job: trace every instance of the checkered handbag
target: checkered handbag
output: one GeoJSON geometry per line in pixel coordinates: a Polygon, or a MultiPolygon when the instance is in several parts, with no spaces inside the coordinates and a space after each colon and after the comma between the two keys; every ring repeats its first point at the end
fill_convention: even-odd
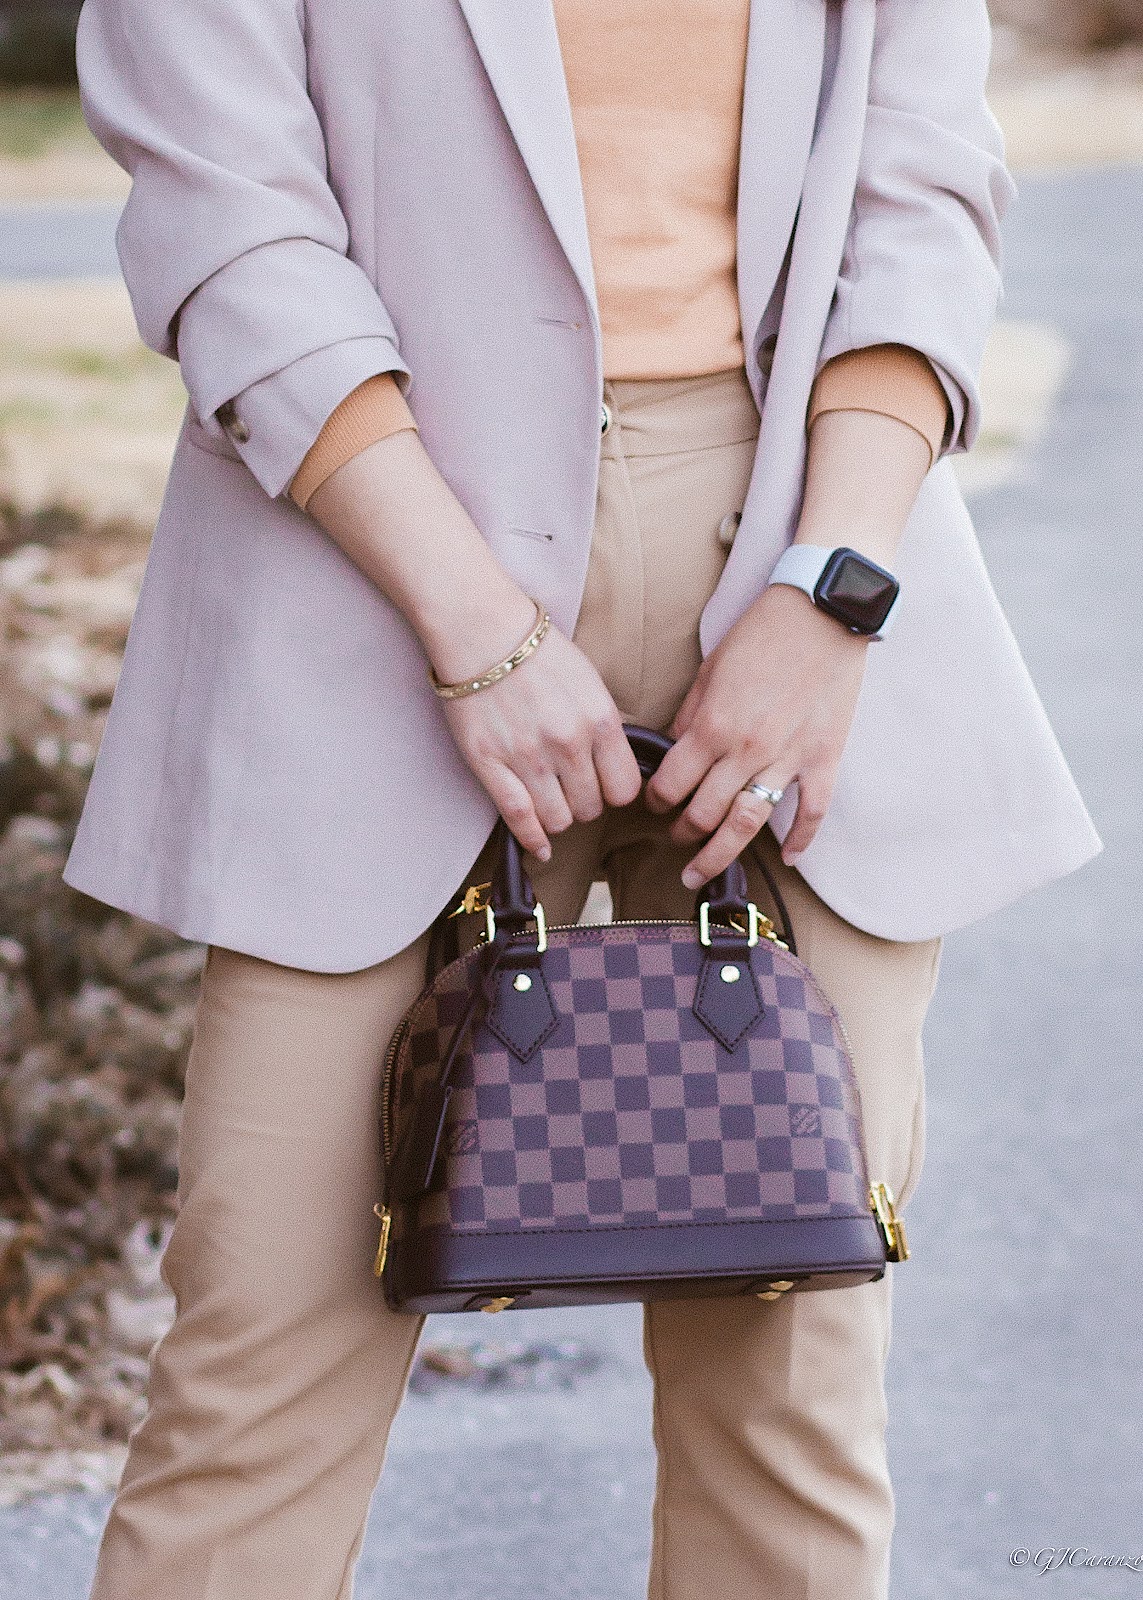
{"type": "MultiPolygon", "coordinates": [[[[772,1300],[792,1291],[873,1281],[909,1252],[888,1186],[868,1180],[856,1077],[838,1014],[797,954],[784,905],[770,878],[784,938],[749,900],[740,862],[699,892],[695,921],[547,927],[511,835],[501,826],[484,943],[446,959],[444,915],[434,930],[428,982],[395,1033],[385,1062],[381,1115],[384,1190],[377,1268],[389,1306],[407,1312],[493,1310],[678,1296],[753,1294],[772,1300]]],[[[671,741],[644,729],[626,730],[645,775],[654,771],[671,741]]]]}

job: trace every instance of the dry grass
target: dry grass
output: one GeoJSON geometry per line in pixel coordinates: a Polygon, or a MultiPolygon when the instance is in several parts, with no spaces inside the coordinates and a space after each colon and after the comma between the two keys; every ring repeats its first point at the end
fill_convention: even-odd
{"type": "Polygon", "coordinates": [[[85,126],[76,91],[62,90],[7,90],[0,94],[0,204],[36,201],[122,199],[130,187],[128,177],[111,161],[85,126]]]}
{"type": "Polygon", "coordinates": [[[125,289],[117,280],[88,282],[0,284],[0,495],[25,512],[49,505],[72,507],[98,519],[127,519],[151,526],[158,508],[186,396],[174,364],[149,352],[139,341],[125,289]]]}
{"type": "Polygon", "coordinates": [[[1143,161],[1143,52],[1134,47],[1094,57],[1030,51],[1017,48],[1002,34],[999,39],[991,93],[992,105],[1005,131],[1009,162],[1016,172],[1056,171],[1143,161]]]}
{"type": "Polygon", "coordinates": [[[991,0],[991,13],[996,21],[1018,28],[1029,40],[1059,48],[1107,50],[1143,39],[1143,0],[991,0]]]}
{"type": "Polygon", "coordinates": [[[956,471],[963,490],[970,495],[991,490],[1013,478],[1048,425],[1071,362],[1071,350],[1067,341],[1049,325],[1030,322],[999,322],[987,347],[982,377],[983,419],[980,436],[971,454],[955,458],[956,471]]]}

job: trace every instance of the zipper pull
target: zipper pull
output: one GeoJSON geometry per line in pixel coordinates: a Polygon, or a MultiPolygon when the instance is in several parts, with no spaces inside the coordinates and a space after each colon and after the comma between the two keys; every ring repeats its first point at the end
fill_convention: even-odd
{"type": "Polygon", "coordinates": [[[758,921],[758,927],[763,937],[784,951],[789,951],[789,945],[779,937],[774,921],[759,912],[758,921]]]}
{"type": "Polygon", "coordinates": [[[386,1206],[374,1205],[374,1214],[379,1218],[381,1223],[379,1243],[374,1268],[374,1273],[379,1279],[382,1275],[387,1256],[392,1217],[386,1206]]]}
{"type": "Polygon", "coordinates": [[[461,901],[448,915],[449,919],[484,912],[488,905],[487,895],[491,888],[491,882],[468,885],[461,901]]]}

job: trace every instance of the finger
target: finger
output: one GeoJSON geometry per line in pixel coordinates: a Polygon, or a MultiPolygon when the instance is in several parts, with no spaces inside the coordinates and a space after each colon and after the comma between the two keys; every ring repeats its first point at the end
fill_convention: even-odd
{"type": "Polygon", "coordinates": [[[617,716],[606,720],[597,732],[593,745],[593,756],[603,798],[608,805],[620,807],[630,804],[638,795],[642,786],[642,777],[634,754],[623,730],[621,722],[617,716]]]}
{"type": "Polygon", "coordinates": [[[685,734],[668,752],[647,787],[646,802],[648,809],[654,812],[665,812],[680,804],[696,790],[705,777],[715,758],[713,754],[691,731],[685,734]]]}
{"type": "Polygon", "coordinates": [[[524,850],[546,863],[551,857],[551,845],[537,814],[527,787],[509,768],[498,766],[485,773],[477,773],[506,824],[524,850]]]}
{"type": "Polygon", "coordinates": [[[530,774],[524,779],[539,821],[549,835],[562,833],[571,826],[574,818],[560,782],[554,771],[548,770],[530,774]]]}
{"type": "Polygon", "coordinates": [[[602,796],[595,766],[588,751],[582,756],[561,761],[557,768],[558,780],[574,821],[584,822],[593,820],[601,815],[604,808],[602,796]]]}
{"type": "Polygon", "coordinates": [[[743,783],[740,764],[724,759],[712,767],[687,805],[685,810],[671,827],[670,836],[676,843],[691,844],[710,837],[726,817],[743,783]]]}
{"type": "Polygon", "coordinates": [[[669,734],[676,741],[688,731],[698,707],[701,702],[705,674],[701,671],[682,702],[669,728],[669,734]]]}
{"type": "Polygon", "coordinates": [[[809,773],[799,775],[799,799],[794,821],[782,845],[782,858],[788,863],[811,845],[824,818],[833,789],[835,772],[809,773]]]}
{"type": "Polygon", "coordinates": [[[682,880],[687,889],[694,889],[724,871],[742,852],[763,826],[773,808],[756,796],[738,793],[723,822],[707,843],[683,870],[682,880]]]}

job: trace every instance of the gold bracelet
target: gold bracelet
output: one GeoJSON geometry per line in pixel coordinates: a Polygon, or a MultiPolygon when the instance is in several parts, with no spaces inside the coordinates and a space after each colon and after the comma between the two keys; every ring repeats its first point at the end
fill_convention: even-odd
{"type": "Polygon", "coordinates": [[[428,676],[435,692],[442,699],[451,700],[469,696],[493,685],[506,676],[537,650],[550,628],[550,617],[539,602],[530,597],[536,608],[536,621],[528,636],[511,654],[478,677],[450,684],[442,683],[430,664],[428,676]]]}

